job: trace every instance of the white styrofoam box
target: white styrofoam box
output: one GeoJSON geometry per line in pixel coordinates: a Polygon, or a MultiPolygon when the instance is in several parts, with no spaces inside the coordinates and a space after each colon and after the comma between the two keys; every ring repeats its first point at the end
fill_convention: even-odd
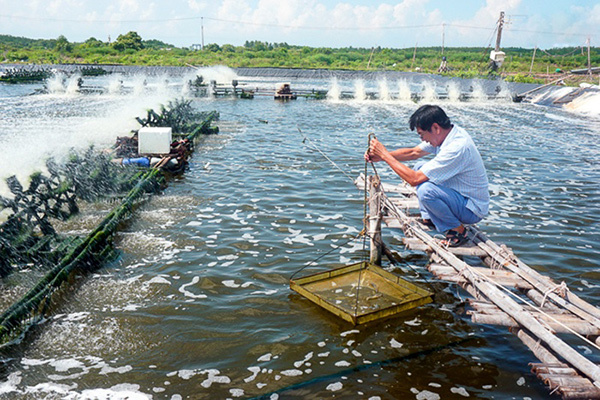
{"type": "Polygon", "coordinates": [[[172,141],[172,127],[144,127],[139,129],[138,134],[138,154],[166,154],[170,152],[170,145],[172,141]]]}

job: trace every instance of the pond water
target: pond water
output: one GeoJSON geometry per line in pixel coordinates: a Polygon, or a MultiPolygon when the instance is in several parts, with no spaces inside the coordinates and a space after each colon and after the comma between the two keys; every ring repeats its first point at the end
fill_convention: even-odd
{"type": "MultiPolygon", "coordinates": [[[[453,285],[434,282],[426,270],[427,258],[402,248],[400,231],[384,230],[384,239],[405,261],[395,272],[436,291],[435,302],[387,320],[355,327],[326,312],[290,290],[288,280],[293,273],[318,259],[307,271],[318,272],[359,261],[366,257],[362,240],[351,240],[362,230],[363,196],[349,178],[363,172],[368,133],[374,133],[387,147],[416,146],[419,137],[408,129],[407,119],[419,105],[407,100],[306,100],[278,102],[267,96],[248,100],[225,98],[198,98],[193,101],[198,110],[220,112],[220,134],[203,137],[185,173],[142,207],[115,239],[121,258],[73,282],[46,320],[19,345],[3,352],[0,398],[17,399],[50,398],[151,398],[155,399],[298,398],[386,399],[487,398],[501,399],[549,397],[547,389],[529,371],[528,363],[537,360],[507,329],[473,324],[464,312],[464,295],[453,285]]],[[[489,174],[492,198],[491,214],[478,226],[494,241],[508,245],[522,260],[597,306],[600,299],[600,223],[600,122],[597,117],[529,104],[514,104],[507,98],[488,100],[483,97],[467,102],[429,99],[441,105],[456,124],[468,129],[479,148],[489,174]]],[[[63,90],[31,95],[36,85],[0,86],[1,178],[16,174],[23,180],[49,157],[64,158],[71,148],[106,147],[138,125],[133,118],[183,95],[179,84],[187,79],[121,76],[129,92],[83,95],[63,90]]],[[[337,84],[344,90],[383,90],[379,81],[292,80],[292,87],[330,89],[337,84]]],[[[113,204],[83,206],[83,214],[60,227],[65,232],[87,232],[113,204]]],[[[276,79],[254,77],[247,85],[274,86],[276,79]]],[[[378,172],[386,182],[398,181],[390,170],[378,164],[378,172]]],[[[15,300],[14,291],[3,282],[2,304],[15,300]]],[[[411,81],[387,82],[388,88],[423,87],[411,81]]],[[[110,87],[113,77],[90,78],[94,85],[110,87]]],[[[3,182],[0,194],[8,192],[3,182]]],[[[594,351],[582,345],[581,352],[594,351]]]]}

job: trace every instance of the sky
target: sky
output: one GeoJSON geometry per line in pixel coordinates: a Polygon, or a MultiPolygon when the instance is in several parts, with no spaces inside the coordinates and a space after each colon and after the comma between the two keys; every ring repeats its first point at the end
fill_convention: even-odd
{"type": "Polygon", "coordinates": [[[161,1],[139,0],[0,0],[0,34],[39,39],[55,39],[63,34],[70,42],[82,42],[91,37],[104,41],[113,41],[120,35],[134,30],[145,40],[156,39],[180,47],[189,47],[194,44],[243,45],[247,40],[315,47],[364,47],[411,48],[415,46],[476,47],[494,47],[496,42],[496,29],[501,11],[505,13],[500,47],[516,47],[549,49],[570,46],[587,46],[588,38],[591,46],[600,46],[600,0],[414,0],[392,1],[340,0],[177,0],[161,1]]]}

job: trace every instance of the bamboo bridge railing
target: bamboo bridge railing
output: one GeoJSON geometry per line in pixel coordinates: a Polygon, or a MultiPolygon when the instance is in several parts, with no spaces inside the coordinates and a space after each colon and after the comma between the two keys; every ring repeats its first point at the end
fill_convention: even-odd
{"type": "MultiPolygon", "coordinates": [[[[382,183],[369,186],[369,204],[378,204],[372,199],[377,197],[381,207],[375,211],[371,210],[370,222],[375,225],[380,219],[389,227],[401,229],[404,234],[403,243],[410,249],[426,252],[430,257],[429,271],[437,278],[460,285],[470,296],[468,313],[476,323],[506,326],[529,348],[538,361],[530,363],[533,373],[547,385],[552,393],[560,394],[564,399],[600,399],[600,368],[589,356],[578,350],[574,343],[584,341],[598,352],[600,343],[600,310],[577,296],[569,290],[565,283],[558,284],[534,270],[523,262],[506,246],[495,243],[474,225],[468,227],[470,241],[467,245],[455,248],[447,248],[428,233],[428,228],[418,222],[418,200],[414,189],[406,184],[394,185],[382,183]],[[478,258],[481,262],[470,264],[460,257],[467,256],[478,258]]],[[[359,188],[365,188],[364,175],[354,181],[359,188]]],[[[381,254],[379,250],[371,254],[381,254]]],[[[377,177],[368,177],[372,181],[377,177]]]]}

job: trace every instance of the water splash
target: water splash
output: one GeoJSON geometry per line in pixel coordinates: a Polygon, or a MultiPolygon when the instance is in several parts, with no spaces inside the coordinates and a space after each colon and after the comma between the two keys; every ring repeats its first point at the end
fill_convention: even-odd
{"type": "Polygon", "coordinates": [[[123,89],[123,77],[119,74],[115,74],[110,77],[108,84],[108,93],[113,95],[120,94],[122,94],[121,93],[123,89]]]}
{"type": "Polygon", "coordinates": [[[447,88],[448,96],[448,100],[452,102],[458,102],[460,99],[461,92],[458,83],[454,81],[452,81],[448,83],[447,88]]]}
{"type": "Polygon", "coordinates": [[[367,93],[366,95],[365,85],[363,80],[358,80],[354,82],[355,94],[355,100],[358,101],[363,101],[367,99],[367,93]]]}
{"type": "Polygon", "coordinates": [[[398,88],[399,92],[398,95],[398,99],[402,101],[412,101],[412,95],[409,83],[406,79],[402,79],[398,81],[398,88]]]}
{"type": "Polygon", "coordinates": [[[196,73],[198,76],[202,76],[204,82],[208,83],[211,81],[215,81],[218,83],[227,84],[231,84],[232,81],[239,79],[237,73],[232,69],[226,66],[218,65],[216,66],[206,67],[202,67],[196,68],[196,73]]]}
{"type": "Polygon", "coordinates": [[[429,80],[427,80],[423,82],[422,98],[421,101],[424,102],[428,103],[434,101],[438,99],[438,95],[436,91],[436,87],[434,82],[429,80]]]}
{"type": "Polygon", "coordinates": [[[331,86],[327,93],[327,99],[330,100],[335,101],[339,101],[341,93],[341,91],[337,78],[334,77],[331,82],[331,86]]]}
{"type": "Polygon", "coordinates": [[[53,94],[65,94],[73,95],[79,93],[79,87],[81,76],[76,74],[74,75],[68,76],[62,73],[58,72],[53,75],[53,76],[46,80],[46,86],[48,93],[53,94]]]}
{"type": "Polygon", "coordinates": [[[500,90],[499,91],[496,95],[496,99],[512,100],[512,94],[507,84],[504,80],[501,80],[499,86],[500,90]]]}
{"type": "Polygon", "coordinates": [[[480,81],[474,80],[472,86],[472,99],[475,101],[482,101],[487,100],[487,96],[483,87],[483,86],[480,81]]]}
{"type": "Polygon", "coordinates": [[[383,101],[390,101],[391,97],[386,78],[378,81],[379,99],[383,101]]]}
{"type": "MultiPolygon", "coordinates": [[[[81,150],[93,145],[104,149],[113,144],[117,136],[123,136],[140,126],[133,117],[145,115],[147,109],[152,108],[157,109],[173,98],[173,94],[166,91],[142,92],[144,96],[139,96],[130,90],[118,95],[85,96],[69,92],[69,82],[76,82],[76,77],[64,81],[57,77],[48,82],[48,89],[53,91],[48,95],[2,99],[3,113],[0,117],[0,123],[4,128],[0,135],[0,141],[4,150],[4,155],[0,160],[0,195],[9,195],[4,179],[14,174],[26,186],[30,175],[36,171],[45,172],[45,160],[52,156],[59,162],[68,156],[70,149],[81,150]]],[[[135,77],[139,81],[143,81],[143,77],[135,77]]]]}

